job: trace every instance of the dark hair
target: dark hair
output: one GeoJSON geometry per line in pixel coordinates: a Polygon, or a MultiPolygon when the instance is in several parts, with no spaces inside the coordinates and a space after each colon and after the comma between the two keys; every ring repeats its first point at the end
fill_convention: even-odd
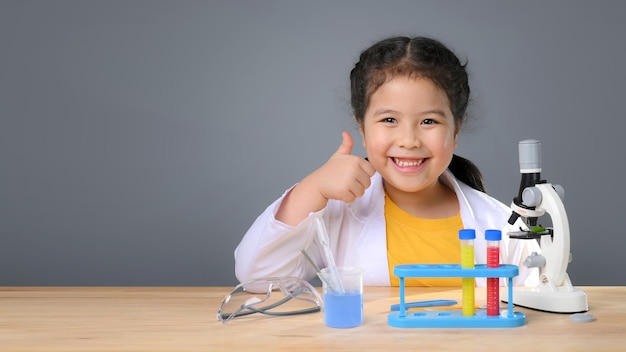
{"type": "MultiPolygon", "coordinates": [[[[380,41],[361,53],[359,60],[351,71],[350,75],[351,87],[351,103],[354,116],[358,124],[362,126],[365,113],[373,93],[386,82],[397,76],[421,77],[431,81],[446,93],[454,119],[456,130],[460,129],[465,117],[470,94],[466,65],[461,64],[456,55],[439,41],[424,37],[393,37],[380,41]]],[[[448,168],[457,178],[471,187],[485,193],[482,176],[478,168],[470,161],[454,154],[452,160],[448,168]]]]}

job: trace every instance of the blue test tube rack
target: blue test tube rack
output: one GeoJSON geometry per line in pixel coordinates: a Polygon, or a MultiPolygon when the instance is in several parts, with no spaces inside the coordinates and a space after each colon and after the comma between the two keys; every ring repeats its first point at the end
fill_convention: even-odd
{"type": "Polygon", "coordinates": [[[462,268],[460,264],[405,264],[394,266],[394,275],[399,277],[399,293],[400,299],[399,310],[390,312],[388,316],[388,324],[393,327],[408,328],[506,328],[517,327],[525,325],[526,319],[523,313],[513,311],[513,278],[519,274],[517,265],[502,264],[499,268],[488,268],[483,264],[478,264],[473,268],[462,268]],[[474,316],[463,316],[461,309],[422,311],[410,311],[405,306],[405,278],[441,278],[445,277],[470,278],[498,278],[503,277],[508,278],[508,309],[497,316],[486,316],[486,309],[476,309],[474,316]]]}

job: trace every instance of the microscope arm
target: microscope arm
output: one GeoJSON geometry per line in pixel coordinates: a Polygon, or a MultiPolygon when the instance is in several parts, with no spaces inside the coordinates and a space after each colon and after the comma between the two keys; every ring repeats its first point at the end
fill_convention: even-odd
{"type": "Polygon", "coordinates": [[[552,236],[541,236],[540,242],[541,254],[545,259],[545,264],[540,270],[540,282],[551,287],[557,287],[566,284],[566,272],[570,256],[570,235],[569,224],[566,212],[560,196],[551,183],[543,183],[528,188],[524,190],[524,204],[530,206],[535,206],[537,211],[545,211],[550,215],[553,226],[553,232],[552,236]]]}

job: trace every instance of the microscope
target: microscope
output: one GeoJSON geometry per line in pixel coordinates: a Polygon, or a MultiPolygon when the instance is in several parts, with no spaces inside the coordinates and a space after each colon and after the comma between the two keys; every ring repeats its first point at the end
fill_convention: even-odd
{"type": "MultiPolygon", "coordinates": [[[[519,192],[511,204],[512,214],[508,221],[512,226],[521,216],[528,228],[508,234],[511,239],[534,240],[539,241],[541,253],[534,253],[526,258],[523,265],[530,268],[539,268],[539,283],[534,287],[514,287],[513,292],[513,304],[520,306],[548,312],[565,313],[573,313],[584,312],[588,310],[587,296],[583,290],[573,287],[566,271],[568,264],[571,260],[570,245],[570,231],[567,215],[562,201],[564,197],[564,190],[561,186],[548,183],[541,179],[541,142],[533,139],[519,141],[519,158],[521,177],[519,192]],[[550,216],[552,227],[544,228],[538,224],[538,218],[546,214],[550,216]]],[[[502,300],[508,302],[507,292],[503,291],[502,300]]]]}

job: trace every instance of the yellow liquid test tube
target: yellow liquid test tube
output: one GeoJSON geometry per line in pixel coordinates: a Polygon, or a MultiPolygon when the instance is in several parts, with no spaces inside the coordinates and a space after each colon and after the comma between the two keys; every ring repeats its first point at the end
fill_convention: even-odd
{"type": "MultiPolygon", "coordinates": [[[[471,229],[463,229],[459,231],[459,237],[461,241],[461,268],[474,268],[474,248],[475,230],[471,229]]],[[[463,316],[475,316],[475,278],[462,278],[462,312],[463,316]]]]}

